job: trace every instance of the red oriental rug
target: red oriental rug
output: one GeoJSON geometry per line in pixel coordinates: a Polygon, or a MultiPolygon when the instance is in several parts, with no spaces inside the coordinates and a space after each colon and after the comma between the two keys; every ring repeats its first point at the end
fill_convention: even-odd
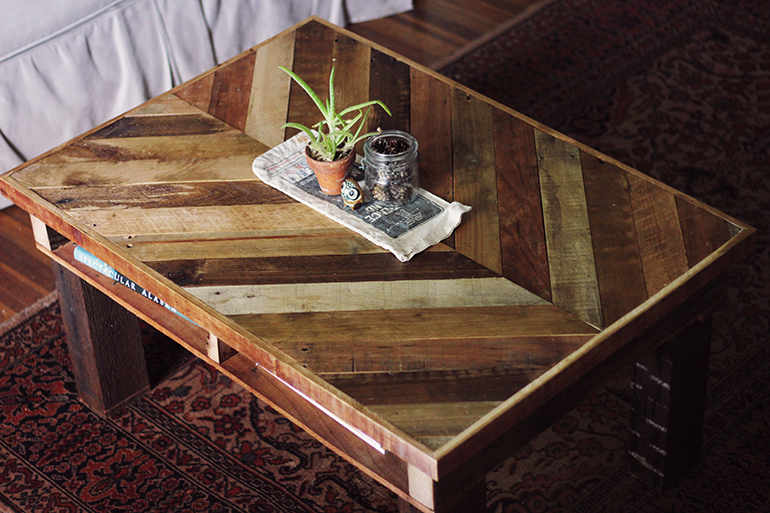
{"type": "MultiPolygon", "coordinates": [[[[0,512],[184,512],[317,513],[396,512],[396,497],[366,477],[300,429],[202,361],[166,351],[164,360],[183,364],[154,387],[150,393],[104,420],[78,401],[56,297],[51,297],[0,327],[0,512]]],[[[153,330],[146,338],[157,362],[159,347],[167,344],[153,330]]]]}
{"type": "MultiPolygon", "coordinates": [[[[488,38],[441,71],[451,77],[759,228],[755,254],[731,273],[729,304],[716,315],[702,462],[675,487],[659,492],[630,476],[626,448],[629,398],[628,375],[613,381],[487,476],[488,510],[495,512],[635,512],[768,511],[770,488],[770,286],[766,275],[770,262],[770,7],[766,0],[552,0],[536,12],[488,38]]],[[[156,382],[151,393],[104,420],[77,400],[55,296],[0,327],[0,512],[144,512],[209,511],[349,513],[398,511],[395,497],[329,451],[270,408],[203,363],[165,351],[163,341],[148,333],[148,350],[157,351],[168,364],[152,370],[156,382]]]]}

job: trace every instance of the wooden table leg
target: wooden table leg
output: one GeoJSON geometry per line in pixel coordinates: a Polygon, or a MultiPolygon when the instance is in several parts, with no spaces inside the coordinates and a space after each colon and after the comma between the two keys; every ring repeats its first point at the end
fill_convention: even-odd
{"type": "MultiPolygon", "coordinates": [[[[434,510],[427,510],[437,513],[487,513],[486,498],[486,481],[482,479],[474,485],[467,489],[465,493],[458,502],[448,508],[443,507],[439,507],[434,510]]],[[[421,513],[421,510],[412,505],[405,500],[400,499],[399,503],[400,507],[400,513],[421,513]]],[[[442,503],[439,499],[437,502],[442,503]]]]}
{"type": "Polygon", "coordinates": [[[646,358],[636,363],[632,381],[632,403],[630,453],[633,459],[633,470],[636,475],[661,487],[673,484],[687,471],[698,464],[702,443],[705,403],[712,324],[713,319],[709,316],[703,320],[696,320],[646,358]]]}
{"type": "Polygon", "coordinates": [[[53,271],[59,293],[64,325],[77,386],[81,400],[98,413],[104,414],[149,389],[149,381],[138,319],[131,313],[57,263],[52,261],[53,271]]]}

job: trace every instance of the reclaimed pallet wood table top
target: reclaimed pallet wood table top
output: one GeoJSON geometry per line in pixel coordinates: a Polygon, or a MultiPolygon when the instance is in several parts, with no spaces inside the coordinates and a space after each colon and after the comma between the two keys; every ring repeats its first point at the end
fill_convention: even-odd
{"type": "MultiPolygon", "coordinates": [[[[211,338],[223,341],[238,353],[233,363],[280,379],[382,449],[408,463],[409,481],[447,476],[489,441],[532,413],[726,270],[750,244],[754,229],[439,75],[317,19],[312,19],[1,177],[0,189],[37,219],[106,262],[189,317],[211,338]],[[259,181],[251,171],[254,158],[292,135],[281,127],[286,120],[314,124],[315,106],[278,66],[292,68],[324,96],[331,67],[335,65],[339,104],[379,98],[392,109],[392,118],[374,110],[369,126],[407,130],[420,142],[420,185],[440,197],[473,207],[450,238],[403,263],[386,251],[259,181]]],[[[71,263],[71,248],[65,244],[53,252],[71,263]]]]}

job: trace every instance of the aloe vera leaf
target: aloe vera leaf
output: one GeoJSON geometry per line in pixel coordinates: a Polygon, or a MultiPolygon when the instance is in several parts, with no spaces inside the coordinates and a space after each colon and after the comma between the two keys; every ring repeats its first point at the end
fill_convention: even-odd
{"type": "Polygon", "coordinates": [[[335,68],[333,65],[330,72],[329,81],[329,96],[328,100],[329,104],[329,108],[327,112],[327,120],[329,115],[336,115],[334,80],[335,68]]]}
{"type": "Polygon", "coordinates": [[[311,87],[300,77],[292,71],[282,66],[278,67],[285,72],[302,87],[302,88],[311,98],[321,112],[325,118],[329,118],[327,109],[322,102],[319,97],[311,87]]]}
{"type": "Polygon", "coordinates": [[[315,135],[312,130],[303,125],[298,123],[288,122],[283,125],[282,128],[292,128],[300,130],[307,134],[311,141],[311,143],[319,141],[315,135]]]}
{"type": "Polygon", "coordinates": [[[355,117],[351,119],[346,121],[339,118],[340,123],[343,127],[343,130],[351,130],[354,125],[362,118],[363,114],[363,113],[359,112],[355,117]]]}
{"type": "MultiPolygon", "coordinates": [[[[366,120],[371,110],[371,106],[367,108],[367,109],[357,129],[355,134],[352,138],[351,144],[354,145],[362,138],[359,136],[360,132],[366,123],[366,120]]],[[[359,110],[359,117],[361,115],[359,110]]]]}
{"type": "Polygon", "coordinates": [[[372,100],[356,105],[347,108],[340,112],[338,116],[343,116],[346,114],[355,110],[363,110],[363,108],[374,105],[378,105],[383,108],[388,115],[392,115],[391,112],[384,103],[379,100],[372,100]]]}

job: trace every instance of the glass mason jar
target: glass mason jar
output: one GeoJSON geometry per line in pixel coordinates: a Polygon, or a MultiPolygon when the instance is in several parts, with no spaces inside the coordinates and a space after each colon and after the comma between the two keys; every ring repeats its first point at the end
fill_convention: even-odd
{"type": "Polygon", "coordinates": [[[418,144],[415,138],[406,132],[395,130],[387,130],[368,138],[364,145],[364,152],[363,165],[365,176],[365,182],[373,198],[380,201],[404,204],[409,202],[416,196],[419,185],[418,178],[418,144]]]}

